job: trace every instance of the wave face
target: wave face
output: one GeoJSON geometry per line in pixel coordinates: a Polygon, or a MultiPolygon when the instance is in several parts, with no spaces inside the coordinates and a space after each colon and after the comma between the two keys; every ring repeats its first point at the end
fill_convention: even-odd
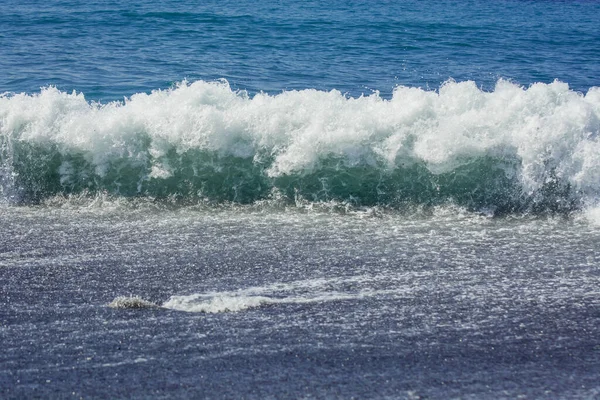
{"type": "Polygon", "coordinates": [[[524,88],[500,79],[491,93],[480,90],[474,82],[446,82],[437,92],[402,86],[396,88],[391,99],[383,99],[378,93],[353,99],[337,91],[306,90],[250,96],[245,92],[231,90],[227,82],[183,82],[171,89],[136,94],[122,102],[103,104],[87,101],[82,93],[66,93],[50,86],[37,94],[5,94],[0,97],[0,184],[3,200],[15,203],[35,203],[56,195],[109,193],[116,196],[247,203],[277,198],[294,203],[300,199],[311,202],[339,201],[358,206],[401,207],[408,204],[433,205],[452,203],[475,210],[487,209],[494,212],[567,211],[598,203],[600,192],[600,88],[595,87],[583,94],[570,90],[567,83],[535,84],[524,88]]]}

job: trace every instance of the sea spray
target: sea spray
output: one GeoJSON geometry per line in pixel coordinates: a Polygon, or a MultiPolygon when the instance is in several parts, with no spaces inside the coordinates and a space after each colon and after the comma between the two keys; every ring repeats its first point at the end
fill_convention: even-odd
{"type": "Polygon", "coordinates": [[[6,94],[0,97],[0,137],[2,141],[2,195],[23,202],[38,202],[51,196],[102,192],[117,196],[247,203],[283,196],[292,204],[299,199],[311,202],[336,201],[358,206],[401,207],[408,204],[436,205],[452,203],[471,209],[497,212],[552,211],[566,212],[597,203],[600,193],[600,88],[591,88],[585,95],[571,90],[566,83],[534,84],[527,89],[501,79],[491,93],[480,90],[474,82],[446,82],[437,92],[399,85],[390,100],[375,94],[354,98],[335,91],[306,90],[250,96],[245,92],[232,90],[226,81],[182,83],[171,89],[136,94],[121,102],[103,104],[87,101],[82,93],[66,93],[49,86],[37,94],[6,94]]]}

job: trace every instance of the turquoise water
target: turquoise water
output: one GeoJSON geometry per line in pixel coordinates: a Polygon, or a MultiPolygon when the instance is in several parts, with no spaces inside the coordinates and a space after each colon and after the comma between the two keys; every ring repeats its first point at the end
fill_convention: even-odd
{"type": "Polygon", "coordinates": [[[2,1],[0,8],[0,398],[369,398],[430,399],[596,398],[600,393],[600,351],[596,333],[600,322],[598,227],[600,222],[600,2],[594,1],[135,1],[2,1]]]}

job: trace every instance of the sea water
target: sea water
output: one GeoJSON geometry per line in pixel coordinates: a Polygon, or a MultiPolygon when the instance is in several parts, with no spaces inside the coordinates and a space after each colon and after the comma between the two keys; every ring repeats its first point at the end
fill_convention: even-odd
{"type": "Polygon", "coordinates": [[[186,398],[591,398],[600,396],[600,249],[600,32],[600,2],[510,1],[287,2],[89,1],[5,1],[0,6],[0,397],[186,398]]]}

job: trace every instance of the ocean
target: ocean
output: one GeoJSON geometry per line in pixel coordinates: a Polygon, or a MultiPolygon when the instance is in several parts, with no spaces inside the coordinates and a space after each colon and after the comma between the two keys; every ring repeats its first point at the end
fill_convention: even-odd
{"type": "Polygon", "coordinates": [[[600,16],[600,2],[544,0],[386,1],[118,1],[4,0],[0,5],[0,398],[186,398],[279,399],[284,398],[463,399],[600,398],[600,16]]]}

